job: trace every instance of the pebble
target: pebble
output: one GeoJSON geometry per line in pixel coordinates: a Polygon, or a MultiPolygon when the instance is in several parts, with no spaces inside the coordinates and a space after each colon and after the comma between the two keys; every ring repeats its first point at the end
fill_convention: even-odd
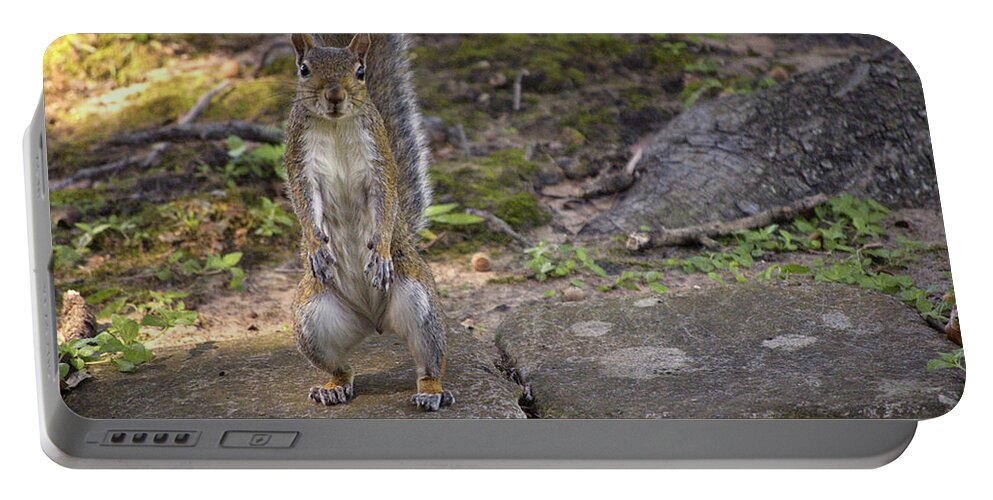
{"type": "Polygon", "coordinates": [[[781,66],[776,66],[769,71],[769,77],[778,83],[782,83],[789,79],[789,74],[786,69],[781,66]]]}
{"type": "Polygon", "coordinates": [[[583,289],[573,286],[571,286],[565,290],[563,294],[564,300],[570,302],[581,301],[585,299],[585,292],[583,289]]]}

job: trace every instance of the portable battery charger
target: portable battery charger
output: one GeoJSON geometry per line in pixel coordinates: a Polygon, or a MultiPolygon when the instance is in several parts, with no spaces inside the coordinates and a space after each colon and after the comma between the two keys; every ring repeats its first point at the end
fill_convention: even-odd
{"type": "Polygon", "coordinates": [[[44,56],[44,94],[24,139],[36,346],[43,449],[58,464],[82,467],[876,467],[897,458],[911,441],[918,421],[946,414],[961,399],[966,371],[921,82],[909,61],[887,41],[864,35],[388,35],[79,35],[56,39],[44,56]]]}

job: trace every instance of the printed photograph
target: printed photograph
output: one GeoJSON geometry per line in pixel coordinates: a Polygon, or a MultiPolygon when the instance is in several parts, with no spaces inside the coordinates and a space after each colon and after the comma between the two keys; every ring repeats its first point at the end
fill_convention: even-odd
{"type": "Polygon", "coordinates": [[[890,42],[870,35],[570,34],[409,35],[405,34],[269,34],[247,35],[75,34],[54,40],[43,59],[60,387],[68,408],[87,418],[365,418],[576,419],[933,418],[952,410],[963,393],[966,368],[921,80],[909,60],[890,42]]]}

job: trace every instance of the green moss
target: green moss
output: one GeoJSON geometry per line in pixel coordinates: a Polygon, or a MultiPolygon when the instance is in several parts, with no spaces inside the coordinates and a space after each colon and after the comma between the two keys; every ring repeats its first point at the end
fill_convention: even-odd
{"type": "Polygon", "coordinates": [[[279,122],[284,118],[292,99],[292,80],[279,76],[274,76],[251,80],[237,82],[230,91],[225,93],[206,110],[202,118],[207,121],[234,120],[251,120],[258,121],[260,118],[270,122],[279,122]]]}
{"type": "Polygon", "coordinates": [[[79,209],[82,214],[85,214],[100,210],[105,207],[107,203],[105,195],[102,190],[92,189],[64,189],[50,192],[50,203],[52,207],[70,206],[79,209]]]}
{"type": "Polygon", "coordinates": [[[431,173],[436,186],[437,198],[448,198],[464,206],[486,210],[503,219],[516,230],[532,228],[547,223],[551,217],[538,203],[536,198],[525,186],[536,182],[541,167],[534,162],[525,160],[522,149],[511,148],[495,152],[473,163],[441,163],[434,166],[431,173]]]}
{"type": "Polygon", "coordinates": [[[260,70],[259,75],[262,76],[291,76],[296,74],[296,62],[294,56],[287,56],[273,59],[264,67],[260,70]]]}
{"type": "Polygon", "coordinates": [[[118,90],[116,94],[101,102],[89,102],[70,111],[58,121],[61,126],[66,127],[65,140],[69,142],[80,142],[84,143],[101,140],[119,132],[138,130],[175,121],[192,107],[200,96],[217,83],[216,78],[205,73],[188,73],[176,77],[147,84],[141,84],[118,90]]]}
{"type": "Polygon", "coordinates": [[[520,193],[497,197],[493,201],[493,213],[515,228],[533,227],[548,222],[550,217],[537,203],[533,195],[526,192],[518,192],[520,193]]]}
{"type": "Polygon", "coordinates": [[[597,109],[592,109],[581,107],[576,112],[561,119],[560,126],[572,128],[578,131],[585,137],[595,137],[601,142],[613,142],[617,140],[617,128],[616,124],[620,115],[619,110],[615,107],[608,107],[597,109]]]}
{"type": "Polygon", "coordinates": [[[117,130],[139,129],[155,124],[173,122],[190,109],[203,94],[216,84],[216,80],[208,75],[193,73],[150,84],[144,91],[136,95],[130,104],[112,118],[117,130]]]}
{"type": "Polygon", "coordinates": [[[482,166],[492,168],[491,172],[501,181],[513,181],[521,179],[528,180],[532,180],[540,173],[540,166],[535,162],[527,160],[525,158],[523,149],[517,148],[509,148],[494,152],[479,160],[478,163],[482,166]]]}
{"type": "Polygon", "coordinates": [[[161,67],[168,56],[162,50],[162,42],[148,35],[138,34],[103,34],[101,35],[68,35],[61,37],[50,44],[43,59],[43,67],[46,79],[71,79],[112,80],[121,86],[138,81],[150,70],[161,67]]]}
{"type": "Polygon", "coordinates": [[[682,44],[681,50],[666,45],[668,38],[657,39],[622,35],[600,34],[547,34],[543,35],[521,34],[504,34],[500,35],[472,35],[460,37],[458,43],[444,46],[418,47],[415,51],[423,64],[463,68],[459,71],[465,76],[471,75],[480,61],[487,61],[494,69],[510,74],[526,67],[530,73],[526,84],[538,91],[547,93],[581,87],[593,80],[609,78],[613,70],[621,66],[641,69],[663,67],[667,70],[679,69],[686,60],[692,57],[682,44]]]}

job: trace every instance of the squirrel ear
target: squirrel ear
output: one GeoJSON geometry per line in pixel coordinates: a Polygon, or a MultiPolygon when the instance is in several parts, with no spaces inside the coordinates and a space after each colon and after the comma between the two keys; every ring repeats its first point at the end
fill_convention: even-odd
{"type": "Polygon", "coordinates": [[[348,46],[347,49],[351,52],[359,57],[364,63],[371,44],[371,38],[369,34],[356,34],[348,46]]]}
{"type": "Polygon", "coordinates": [[[315,46],[314,39],[308,34],[293,34],[291,37],[292,44],[295,50],[296,54],[297,65],[300,65],[307,51],[315,46]]]}

